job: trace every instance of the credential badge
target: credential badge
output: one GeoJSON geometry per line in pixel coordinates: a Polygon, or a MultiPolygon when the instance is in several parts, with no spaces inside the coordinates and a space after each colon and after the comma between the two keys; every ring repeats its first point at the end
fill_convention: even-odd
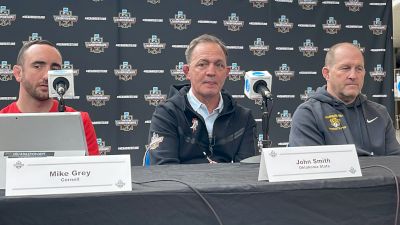
{"type": "Polygon", "coordinates": [[[7,26],[7,25],[11,26],[11,22],[15,21],[16,19],[16,14],[10,14],[10,10],[5,7],[7,6],[0,6],[0,26],[7,26]]]}

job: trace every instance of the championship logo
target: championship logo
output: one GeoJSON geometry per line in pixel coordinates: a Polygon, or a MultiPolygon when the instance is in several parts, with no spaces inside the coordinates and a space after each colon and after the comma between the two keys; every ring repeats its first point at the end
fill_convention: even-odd
{"type": "Polygon", "coordinates": [[[250,52],[251,51],[252,51],[254,55],[259,56],[265,55],[265,52],[268,51],[269,51],[269,45],[264,45],[264,41],[261,40],[261,38],[257,38],[255,42],[254,40],[254,45],[249,45],[250,52]]]}
{"type": "Polygon", "coordinates": [[[218,0],[201,0],[201,4],[207,6],[213,5],[215,1],[216,2],[218,0]]]}
{"type": "Polygon", "coordinates": [[[120,130],[123,131],[133,131],[133,128],[137,126],[138,124],[138,119],[133,119],[133,116],[128,113],[130,112],[125,112],[123,113],[125,114],[121,115],[120,120],[115,120],[115,125],[120,127],[120,130]]]}
{"type": "Polygon", "coordinates": [[[341,29],[341,25],[336,23],[338,22],[333,18],[335,17],[329,17],[329,18],[326,22],[326,24],[322,24],[323,29],[324,29],[327,34],[337,34],[337,32],[341,29]]]}
{"type": "Polygon", "coordinates": [[[311,57],[314,56],[315,53],[318,52],[318,47],[315,47],[313,42],[309,39],[305,39],[307,40],[304,43],[303,41],[303,46],[299,46],[299,51],[303,53],[303,56],[307,57],[311,57]]]}
{"type": "Polygon", "coordinates": [[[16,19],[16,14],[10,14],[10,10],[5,7],[7,6],[0,6],[0,26],[5,26],[10,25],[11,27],[11,22],[15,21],[16,19]]]}
{"type": "Polygon", "coordinates": [[[118,24],[118,27],[123,28],[129,28],[134,24],[136,23],[136,19],[135,17],[131,17],[131,13],[126,10],[127,9],[122,9],[122,10],[118,15],[117,17],[113,17],[113,21],[118,24]]]}
{"type": "Polygon", "coordinates": [[[182,81],[186,80],[186,77],[184,71],[183,73],[183,69],[184,63],[183,62],[179,62],[178,65],[175,65],[175,69],[170,69],[170,74],[175,77],[175,80],[182,81]]]}
{"type": "Polygon", "coordinates": [[[37,34],[39,33],[32,33],[31,37],[30,35],[28,41],[22,41],[23,44],[25,44],[29,42],[38,40],[42,40],[42,37],[37,34]]]}
{"type": "Polygon", "coordinates": [[[332,131],[336,131],[345,129],[348,127],[342,125],[342,120],[341,120],[343,116],[342,114],[332,114],[324,117],[327,121],[328,125],[328,129],[332,131]]]}
{"type": "Polygon", "coordinates": [[[72,65],[70,62],[70,61],[64,61],[64,63],[62,65],[61,69],[66,69],[71,70],[73,71],[73,75],[76,76],[80,75],[79,74],[79,69],[74,69],[73,63],[72,65]]]}
{"type": "Polygon", "coordinates": [[[106,154],[111,152],[111,146],[106,146],[105,140],[104,142],[101,138],[97,138],[97,142],[99,149],[100,155],[106,155],[106,154]]]}
{"type": "Polygon", "coordinates": [[[153,133],[153,134],[151,138],[150,144],[145,146],[147,150],[153,150],[159,147],[159,146],[163,141],[164,137],[162,136],[158,136],[160,135],[154,132],[153,133]]]}
{"type": "Polygon", "coordinates": [[[278,32],[282,33],[286,33],[290,31],[293,27],[293,23],[290,23],[288,18],[284,15],[280,15],[282,16],[278,19],[278,22],[274,22],[274,27],[277,28],[278,32]]]}
{"type": "Polygon", "coordinates": [[[7,64],[7,61],[1,61],[0,74],[0,81],[8,81],[12,80],[13,74],[11,67],[11,64],[7,64]]]}
{"type": "Polygon", "coordinates": [[[290,128],[292,120],[291,113],[288,112],[288,110],[283,110],[283,112],[282,113],[278,112],[279,117],[276,117],[276,121],[279,126],[283,128],[290,128]]]}
{"type": "Polygon", "coordinates": [[[318,2],[318,0],[298,0],[298,4],[303,8],[301,9],[308,10],[313,10],[314,7],[317,6],[318,2]]]}
{"type": "Polygon", "coordinates": [[[156,4],[160,3],[160,0],[147,0],[147,2],[155,5],[156,4]]]}
{"type": "Polygon", "coordinates": [[[373,32],[374,35],[379,35],[383,34],[384,31],[386,31],[387,27],[386,25],[382,25],[382,20],[381,22],[380,18],[376,18],[372,25],[369,25],[369,29],[373,32]]]}
{"type": "Polygon", "coordinates": [[[193,118],[192,121],[192,126],[189,128],[192,129],[192,133],[195,133],[197,130],[198,124],[199,126],[198,119],[197,118],[193,118]]]}
{"type": "Polygon", "coordinates": [[[94,34],[94,36],[90,38],[90,42],[85,42],[85,44],[86,48],[90,49],[90,52],[95,53],[100,53],[104,52],[104,49],[109,47],[109,42],[103,42],[103,38],[98,34],[94,34]]]}
{"type": "Polygon", "coordinates": [[[244,21],[240,21],[238,16],[236,16],[236,13],[231,13],[231,16],[228,17],[228,20],[223,20],[224,26],[227,26],[229,31],[239,31],[241,27],[245,26],[244,25],[244,21]]]}
{"type": "Polygon", "coordinates": [[[110,95],[105,95],[103,89],[102,91],[101,87],[95,87],[94,91],[93,89],[92,91],[92,95],[87,95],[86,98],[88,102],[91,102],[92,106],[101,107],[99,106],[104,106],[110,99],[110,95]]]}
{"type": "Polygon", "coordinates": [[[119,69],[114,69],[114,74],[119,77],[119,80],[125,81],[132,80],[133,76],[136,76],[137,74],[137,69],[132,69],[132,66],[127,62],[123,62],[122,65],[119,65],[119,69]]]}
{"type": "Polygon", "coordinates": [[[386,72],[384,71],[382,66],[380,65],[382,64],[377,64],[375,68],[374,66],[374,71],[370,71],[369,73],[370,75],[374,80],[375,81],[382,82],[383,80],[386,76],[386,72]]]}
{"type": "Polygon", "coordinates": [[[265,5],[266,4],[268,3],[268,0],[249,0],[249,3],[252,3],[252,6],[255,8],[263,8],[265,5]]]}
{"type": "Polygon", "coordinates": [[[160,39],[156,36],[158,35],[152,35],[152,37],[148,39],[148,41],[147,43],[143,43],[144,48],[147,49],[148,53],[153,54],[160,54],[162,49],[165,49],[166,44],[164,43],[160,43],[160,39]]]}
{"type": "Polygon", "coordinates": [[[295,71],[291,71],[289,66],[286,64],[282,64],[279,68],[279,70],[274,72],[276,77],[278,77],[279,80],[284,81],[289,81],[293,76],[294,78],[295,71]]]}
{"type": "Polygon", "coordinates": [[[344,2],[346,7],[348,7],[349,11],[356,12],[361,10],[359,9],[363,7],[363,2],[359,2],[359,0],[349,0],[344,2]]]}
{"type": "Polygon", "coordinates": [[[359,40],[354,40],[352,41],[353,45],[354,45],[359,48],[362,53],[364,53],[365,49],[365,47],[361,47],[361,44],[357,41],[359,40]]]}
{"type": "Polygon", "coordinates": [[[174,28],[175,29],[179,30],[183,30],[187,29],[187,26],[191,24],[191,19],[187,19],[185,13],[184,15],[182,11],[178,11],[174,18],[171,18],[169,19],[170,23],[174,28]]]}
{"type": "Polygon", "coordinates": [[[148,101],[149,103],[149,105],[157,106],[161,103],[165,101],[167,99],[167,95],[161,93],[161,90],[158,90],[158,87],[153,87],[152,91],[151,89],[149,93],[149,94],[144,95],[145,101],[148,101]]]}
{"type": "Polygon", "coordinates": [[[304,94],[300,94],[300,99],[304,101],[307,101],[309,98],[311,94],[315,93],[315,90],[312,89],[312,87],[307,87],[307,88],[304,92],[304,94]]]}
{"type": "Polygon", "coordinates": [[[78,16],[74,16],[72,15],[72,11],[68,11],[70,10],[66,7],[64,7],[62,11],[61,9],[59,12],[59,15],[53,15],[54,21],[58,23],[60,27],[71,27],[75,24],[74,23],[78,21],[78,16]]]}
{"type": "Polygon", "coordinates": [[[229,80],[236,81],[242,80],[241,79],[241,77],[244,77],[245,73],[245,71],[240,69],[240,66],[237,65],[237,63],[233,63],[232,62],[230,71],[228,75],[229,76],[229,80]]]}

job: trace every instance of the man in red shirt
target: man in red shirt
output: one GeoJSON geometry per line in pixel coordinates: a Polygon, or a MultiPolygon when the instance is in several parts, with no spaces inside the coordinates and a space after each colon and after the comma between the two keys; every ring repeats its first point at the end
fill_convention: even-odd
{"type": "MultiPolygon", "coordinates": [[[[20,83],[19,99],[1,110],[0,113],[29,113],[52,112],[58,112],[58,101],[49,97],[48,80],[48,71],[61,69],[62,57],[60,52],[55,45],[48,41],[44,40],[39,40],[35,41],[29,42],[22,47],[19,52],[16,65],[13,66],[13,71],[16,81],[20,83]]],[[[90,118],[87,112],[81,112],[89,155],[99,155],[99,150],[95,131],[90,118]]],[[[76,112],[76,110],[67,106],[64,112],[76,112]]]]}

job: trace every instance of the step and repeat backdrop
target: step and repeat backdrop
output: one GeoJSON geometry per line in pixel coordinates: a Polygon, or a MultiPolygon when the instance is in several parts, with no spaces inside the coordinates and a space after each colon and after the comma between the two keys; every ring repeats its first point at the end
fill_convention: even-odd
{"type": "Polygon", "coordinates": [[[233,68],[224,86],[239,103],[252,109],[261,134],[261,101],[248,100],[243,93],[244,73],[250,70],[267,70],[273,75],[272,90],[274,99],[270,116],[270,137],[273,146],[286,146],[291,124],[291,117],[297,106],[306,100],[309,94],[325,83],[321,73],[325,54],[329,47],[338,42],[351,42],[363,51],[366,59],[366,72],[364,92],[371,99],[387,106],[392,115],[394,110],[393,89],[392,0],[373,0],[369,1],[353,0],[332,1],[310,0],[83,0],[76,1],[60,0],[2,0],[0,4],[0,108],[4,107],[17,99],[19,86],[12,74],[12,67],[16,62],[17,53],[24,42],[37,39],[48,39],[57,45],[63,56],[63,68],[73,69],[75,81],[75,98],[67,100],[67,104],[79,110],[89,112],[98,136],[98,143],[103,154],[131,154],[133,166],[141,164],[146,145],[151,116],[156,106],[166,100],[170,85],[188,82],[181,68],[185,61],[184,51],[190,40],[204,33],[216,35],[224,41],[229,49],[228,64],[233,68]]]}

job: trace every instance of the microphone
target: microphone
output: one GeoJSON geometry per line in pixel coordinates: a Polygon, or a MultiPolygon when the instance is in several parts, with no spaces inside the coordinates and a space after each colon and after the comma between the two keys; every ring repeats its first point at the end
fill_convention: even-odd
{"type": "Polygon", "coordinates": [[[59,77],[55,78],[53,82],[53,87],[60,96],[63,96],[65,94],[69,87],[69,83],[68,79],[64,78],[66,77],[59,77]]]}
{"type": "Polygon", "coordinates": [[[71,70],[49,70],[48,73],[48,77],[49,97],[52,98],[60,98],[58,97],[67,98],[72,98],[75,96],[74,89],[74,78],[73,71],[71,70]]]}
{"type": "Polygon", "coordinates": [[[272,97],[271,91],[272,78],[271,74],[267,71],[249,71],[245,73],[245,79],[244,92],[247,97],[252,100],[263,98],[271,99],[272,97]]]}

